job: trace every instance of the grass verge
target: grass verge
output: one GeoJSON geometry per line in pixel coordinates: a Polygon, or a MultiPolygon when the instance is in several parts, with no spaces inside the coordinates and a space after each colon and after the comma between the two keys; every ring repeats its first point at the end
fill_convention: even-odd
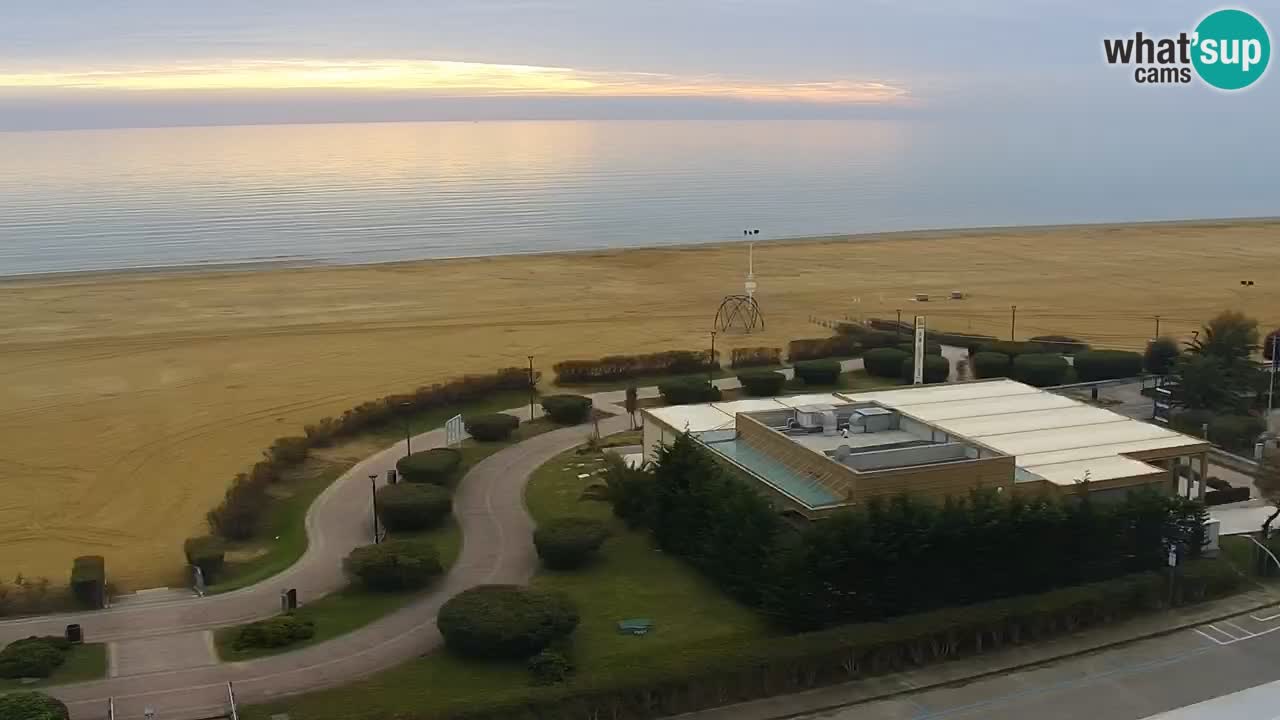
{"type": "MultiPolygon", "coordinates": [[[[230,545],[226,565],[217,582],[208,587],[211,594],[228,592],[260,582],[288,568],[305,553],[308,543],[305,526],[306,512],[322,492],[364,457],[404,439],[404,423],[393,423],[377,430],[347,439],[342,443],[315,453],[298,468],[289,472],[282,482],[272,488],[272,497],[258,539],[230,545]]],[[[418,413],[408,419],[409,432],[417,434],[440,427],[455,414],[496,412],[527,404],[528,394],[523,392],[500,392],[480,401],[418,413]]]]}
{"type": "Polygon", "coordinates": [[[67,652],[64,664],[57,668],[49,678],[39,679],[33,682],[25,682],[15,679],[0,679],[0,692],[41,688],[50,686],[98,680],[106,676],[107,670],[107,650],[104,643],[74,644],[67,652]]]}
{"type": "MultiPolygon", "coordinates": [[[[559,455],[534,472],[524,498],[535,522],[568,515],[594,517],[606,521],[614,533],[601,550],[601,557],[585,569],[569,572],[540,571],[533,581],[534,587],[564,591],[577,602],[582,619],[572,639],[575,663],[594,672],[625,672],[640,657],[659,658],[691,644],[727,637],[760,638],[769,634],[765,624],[751,611],[728,598],[681,561],[657,551],[644,534],[630,530],[615,518],[606,503],[580,499],[584,488],[598,480],[603,456],[595,452],[579,454],[576,450],[559,455]],[[653,619],[656,628],[644,637],[617,633],[617,621],[638,617],[653,619]]],[[[421,658],[339,689],[313,693],[247,709],[241,716],[251,720],[264,720],[281,711],[307,720],[350,720],[399,716],[430,717],[446,709],[457,710],[471,704],[535,692],[523,663],[489,663],[461,660],[440,649],[421,658]]],[[[572,690],[572,680],[561,688],[572,690]]]]}

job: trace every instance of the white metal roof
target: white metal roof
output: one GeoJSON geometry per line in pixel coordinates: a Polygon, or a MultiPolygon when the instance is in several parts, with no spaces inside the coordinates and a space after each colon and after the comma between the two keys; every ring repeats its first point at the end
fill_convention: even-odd
{"type": "Polygon", "coordinates": [[[716,409],[731,415],[746,412],[755,412],[779,410],[786,410],[791,409],[772,398],[756,398],[754,399],[745,399],[727,402],[719,402],[710,404],[716,409]]]}
{"type": "Polygon", "coordinates": [[[807,394],[783,397],[779,397],[774,400],[786,406],[794,408],[807,405],[818,404],[845,404],[847,401],[835,394],[831,393],[823,394],[807,394]]]}
{"type": "Polygon", "coordinates": [[[1019,463],[1020,467],[1058,485],[1068,486],[1073,485],[1087,477],[1091,480],[1161,474],[1167,471],[1140,461],[1122,456],[1115,455],[1107,457],[1040,465],[1023,465],[1019,463]]]}
{"type": "Polygon", "coordinates": [[[688,431],[699,432],[733,426],[735,422],[735,415],[721,411],[710,404],[698,404],[694,405],[680,405],[648,409],[651,415],[678,432],[688,431]]]}

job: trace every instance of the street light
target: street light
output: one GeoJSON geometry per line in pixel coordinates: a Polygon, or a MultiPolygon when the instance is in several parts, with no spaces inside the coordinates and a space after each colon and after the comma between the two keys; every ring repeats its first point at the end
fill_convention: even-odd
{"type": "Polygon", "coordinates": [[[411,455],[412,454],[411,445],[411,432],[410,419],[408,411],[410,404],[408,401],[404,401],[399,404],[405,409],[404,417],[406,445],[406,456],[411,455]]]}
{"type": "Polygon", "coordinates": [[[529,392],[529,420],[531,423],[534,418],[534,412],[535,392],[536,386],[533,363],[534,355],[527,355],[529,366],[528,370],[529,392]]]}
{"type": "Polygon", "coordinates": [[[376,493],[376,486],[377,474],[370,474],[369,477],[371,485],[371,489],[373,521],[373,531],[375,544],[380,543],[378,528],[378,519],[376,493]]]}
{"type": "Polygon", "coordinates": [[[715,362],[715,345],[716,331],[712,330],[710,333],[711,339],[711,352],[708,367],[708,384],[713,383],[715,362]]]}

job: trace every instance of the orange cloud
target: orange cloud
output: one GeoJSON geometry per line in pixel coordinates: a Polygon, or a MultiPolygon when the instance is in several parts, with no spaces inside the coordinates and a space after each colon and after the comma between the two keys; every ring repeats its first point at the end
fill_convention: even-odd
{"type": "Polygon", "coordinates": [[[679,77],[671,74],[575,70],[570,68],[431,60],[295,60],[258,60],[164,67],[124,67],[105,69],[0,74],[0,89],[82,89],[136,91],[198,90],[331,89],[356,90],[406,90],[481,96],[510,95],[711,97],[765,100],[842,103],[890,103],[908,98],[907,89],[880,81],[771,82],[727,79],[716,76],[679,77]]]}

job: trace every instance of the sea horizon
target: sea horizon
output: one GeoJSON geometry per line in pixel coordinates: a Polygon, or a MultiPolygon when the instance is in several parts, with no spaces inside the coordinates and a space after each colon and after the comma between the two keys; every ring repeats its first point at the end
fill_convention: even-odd
{"type": "Polygon", "coordinates": [[[239,125],[13,132],[0,134],[0,151],[10,160],[0,172],[0,278],[131,271],[226,270],[278,267],[362,265],[420,260],[707,245],[747,240],[865,238],[885,234],[1163,222],[1240,221],[1274,218],[1276,209],[1255,177],[1266,173],[1266,152],[1239,169],[1239,181],[1192,187],[1177,180],[1192,166],[1212,161],[1213,152],[1152,153],[1103,128],[1070,140],[905,120],[437,121],[239,125]],[[1117,153],[1144,161],[1116,164],[1117,153]]]}

